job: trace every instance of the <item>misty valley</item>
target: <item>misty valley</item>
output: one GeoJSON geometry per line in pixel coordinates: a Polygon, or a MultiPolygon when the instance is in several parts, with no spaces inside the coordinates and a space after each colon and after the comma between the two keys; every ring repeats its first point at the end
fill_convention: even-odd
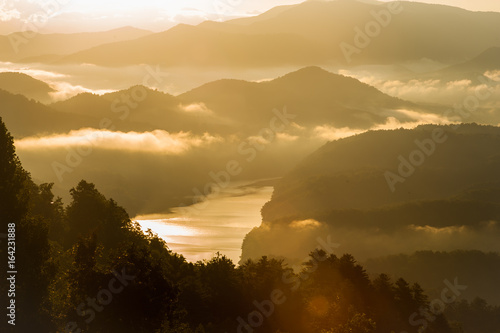
{"type": "Polygon", "coordinates": [[[0,332],[277,333],[500,333],[500,5],[488,0],[454,2],[449,0],[395,1],[384,0],[162,1],[133,2],[44,0],[0,1],[0,254],[3,266],[0,293],[3,313],[0,332]]]}

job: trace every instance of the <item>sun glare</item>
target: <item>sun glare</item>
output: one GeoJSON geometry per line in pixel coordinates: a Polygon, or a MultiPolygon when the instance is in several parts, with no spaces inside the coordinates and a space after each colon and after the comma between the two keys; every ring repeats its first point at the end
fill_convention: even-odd
{"type": "Polygon", "coordinates": [[[136,221],[139,222],[143,231],[150,229],[155,233],[156,233],[162,238],[168,241],[169,237],[180,236],[185,236],[189,237],[192,236],[196,236],[198,233],[195,228],[191,228],[187,226],[183,226],[179,225],[177,219],[164,219],[162,220],[140,220],[136,221]]]}

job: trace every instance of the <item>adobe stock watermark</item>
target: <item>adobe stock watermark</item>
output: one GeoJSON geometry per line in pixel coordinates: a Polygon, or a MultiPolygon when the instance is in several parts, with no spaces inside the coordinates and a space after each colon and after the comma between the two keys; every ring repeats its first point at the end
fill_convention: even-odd
{"type": "MultiPolygon", "coordinates": [[[[144,67],[147,73],[147,75],[143,78],[142,85],[133,87],[129,93],[124,93],[113,101],[111,105],[111,111],[114,113],[121,113],[119,119],[123,121],[129,117],[131,111],[137,108],[141,102],[142,102],[147,98],[148,92],[145,87],[152,87],[163,83],[164,79],[170,75],[166,72],[162,72],[158,64],[155,69],[148,65],[144,67]]],[[[112,121],[109,119],[105,118],[108,122],[112,121]]],[[[114,130],[114,128],[110,128],[108,129],[114,130]]]]}
{"type": "Polygon", "coordinates": [[[292,124],[292,120],[296,118],[296,115],[288,113],[286,105],[281,111],[277,109],[272,110],[273,117],[271,119],[268,126],[261,129],[257,134],[256,138],[260,138],[263,140],[248,138],[239,144],[237,150],[238,154],[244,158],[244,163],[234,159],[227,162],[224,169],[217,172],[211,171],[208,174],[211,180],[205,184],[201,190],[196,187],[192,189],[194,195],[192,205],[180,207],[184,214],[193,214],[207,208],[210,201],[206,200],[208,196],[220,193],[221,190],[226,188],[230,185],[232,178],[240,175],[243,171],[243,164],[253,162],[257,157],[259,152],[264,151],[268,145],[275,141],[278,133],[284,131],[286,127],[292,124]]]}
{"type": "Polygon", "coordinates": [[[354,29],[355,34],[353,40],[353,45],[342,41],[339,46],[347,63],[351,63],[354,54],[359,54],[371,44],[372,40],[380,35],[384,28],[388,27],[392,21],[394,15],[397,15],[403,12],[403,7],[401,2],[391,2],[386,5],[386,9],[382,9],[377,11],[371,9],[370,14],[373,19],[366,23],[362,30],[358,25],[354,29]]]}
{"type": "Polygon", "coordinates": [[[406,159],[403,155],[399,155],[398,159],[400,163],[397,170],[397,174],[387,170],[384,175],[391,192],[396,192],[396,183],[403,183],[415,173],[417,167],[421,166],[425,162],[427,158],[431,156],[435,153],[437,145],[447,141],[448,137],[442,128],[435,128],[431,134],[431,138],[427,138],[423,140],[416,139],[414,142],[417,148],[410,153],[406,159]]]}
{"type": "MultiPolygon", "coordinates": [[[[85,318],[84,323],[89,324],[96,319],[96,312],[101,313],[107,305],[109,305],[113,300],[114,296],[122,292],[127,285],[137,277],[134,275],[129,275],[126,271],[125,266],[119,273],[114,270],[113,271],[114,278],[110,279],[106,288],[99,290],[94,298],[87,297],[86,301],[79,304],[76,309],[77,315],[85,318]]],[[[77,322],[73,321],[67,323],[65,327],[65,333],[81,333],[82,331],[77,322]]]]}
{"type": "Polygon", "coordinates": [[[47,0],[40,4],[40,10],[30,16],[31,19],[24,22],[20,32],[11,34],[7,36],[13,49],[16,54],[19,53],[21,46],[27,44],[32,39],[36,37],[41,29],[46,26],[52,16],[53,17],[65,6],[73,0],[47,0]]]}
{"type": "MultiPolygon", "coordinates": [[[[446,306],[454,302],[461,296],[462,292],[468,288],[468,286],[459,284],[456,276],[452,284],[448,279],[444,280],[445,288],[441,290],[440,298],[437,298],[431,301],[428,308],[421,307],[418,311],[410,315],[409,322],[413,327],[418,327],[418,332],[424,332],[430,324],[435,321],[438,315],[444,313],[446,306]]],[[[405,330],[400,333],[407,333],[405,330]]]]}
{"type": "MultiPolygon", "coordinates": [[[[132,110],[136,109],[148,96],[148,91],[144,86],[153,86],[161,84],[169,74],[161,71],[158,64],[155,69],[148,65],[144,66],[147,73],[143,78],[142,85],[136,86],[126,93],[115,99],[111,104],[111,112],[116,113],[119,120],[124,121],[130,116],[132,110]]],[[[114,131],[116,128],[112,119],[104,116],[99,122],[98,127],[99,131],[95,131],[84,138],[85,144],[79,146],[74,148],[70,146],[66,147],[67,153],[64,162],[54,161],[51,165],[54,172],[59,182],[63,182],[63,178],[64,174],[73,172],[83,162],[84,158],[89,156],[93,151],[93,146],[96,140],[103,138],[103,133],[100,131],[114,131]]]]}
{"type": "MultiPolygon", "coordinates": [[[[236,331],[238,333],[253,333],[257,329],[264,324],[265,320],[273,315],[277,307],[288,301],[284,291],[278,288],[271,291],[268,299],[261,301],[254,300],[252,303],[256,309],[249,313],[245,318],[239,316],[236,320],[238,324],[236,331]]],[[[307,271],[309,274],[306,273],[298,275],[294,275],[293,269],[287,270],[282,276],[282,282],[290,286],[290,291],[296,291],[305,280],[309,279],[311,273],[317,270],[319,262],[322,262],[328,259],[329,255],[333,254],[335,250],[341,245],[337,243],[332,243],[330,235],[326,240],[318,236],[317,241],[319,245],[317,248],[323,250],[325,254],[322,256],[316,251],[311,259],[310,255],[304,259],[311,264],[307,271]]]]}
{"type": "Polygon", "coordinates": [[[17,277],[16,254],[16,223],[8,223],[7,226],[8,235],[7,242],[7,280],[9,285],[9,289],[7,291],[8,302],[7,313],[8,320],[7,321],[8,324],[14,326],[16,325],[16,283],[17,277]]]}
{"type": "MultiPolygon", "coordinates": [[[[431,137],[421,140],[417,139],[414,141],[416,148],[406,156],[400,155],[398,157],[399,164],[397,168],[397,172],[387,171],[383,174],[391,192],[395,192],[397,183],[403,183],[416,172],[417,168],[423,165],[425,161],[435,153],[439,145],[445,143],[449,138],[443,128],[437,127],[431,133],[431,137]]],[[[461,122],[451,127],[456,131],[466,119],[467,119],[480,107],[481,103],[489,99],[493,94],[494,87],[492,86],[493,80],[488,81],[482,76],[476,77],[482,84],[478,86],[474,89],[474,94],[469,95],[459,104],[455,104],[453,109],[447,109],[443,115],[446,119],[451,119],[450,115],[454,114],[453,118],[461,122]]]]}

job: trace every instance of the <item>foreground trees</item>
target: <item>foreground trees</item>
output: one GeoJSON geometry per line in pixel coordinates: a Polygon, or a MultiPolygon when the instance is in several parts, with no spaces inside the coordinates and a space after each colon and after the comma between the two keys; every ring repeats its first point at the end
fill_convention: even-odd
{"type": "MultiPolygon", "coordinates": [[[[189,263],[181,256],[170,251],[164,241],[150,232],[144,234],[136,223],[132,222],[124,209],[100,193],[93,184],[83,181],[70,191],[72,200],[65,208],[60,198],[53,197],[52,184],[35,185],[15,154],[12,138],[0,120],[0,220],[2,231],[14,223],[16,232],[16,269],[19,273],[16,282],[16,327],[2,323],[1,332],[107,332],[181,333],[260,332],[335,333],[418,332],[421,326],[411,324],[409,317],[430,305],[421,287],[401,279],[394,282],[384,274],[372,280],[351,255],[338,256],[319,250],[313,251],[301,269],[292,271],[282,259],[263,257],[256,261],[250,260],[238,267],[224,255],[218,254],[209,261],[189,263]]],[[[470,305],[461,303],[459,308],[449,315],[466,317],[467,310],[484,313],[485,326],[498,318],[498,310],[477,302],[470,305]]],[[[427,332],[453,332],[445,317],[437,314],[436,320],[428,324],[427,332]]],[[[0,281],[0,295],[6,295],[9,288],[6,278],[0,281]]],[[[7,243],[1,242],[0,257],[7,258],[7,243]]],[[[461,325],[453,321],[454,332],[460,332],[461,325]]],[[[8,307],[2,296],[2,306],[8,307]]]]}

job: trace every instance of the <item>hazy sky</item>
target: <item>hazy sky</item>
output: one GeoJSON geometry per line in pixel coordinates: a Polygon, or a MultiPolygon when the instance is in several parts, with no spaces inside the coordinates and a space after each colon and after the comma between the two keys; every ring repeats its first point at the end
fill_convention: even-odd
{"type": "Polygon", "coordinates": [[[129,25],[156,31],[165,30],[178,23],[185,23],[196,24],[205,20],[223,20],[231,18],[258,14],[279,5],[298,3],[302,0],[172,0],[25,0],[0,0],[0,32],[26,30],[23,26],[23,22],[35,20],[37,14],[43,14],[49,12],[49,19],[38,28],[41,32],[82,30],[87,31],[109,29],[129,25]],[[46,10],[41,6],[45,3],[55,4],[56,10],[46,10]]]}
{"type": "MultiPolygon", "coordinates": [[[[303,0],[157,0],[12,0],[0,0],[0,34],[23,30],[27,30],[25,23],[33,21],[40,17],[50,17],[46,21],[39,24],[38,30],[42,32],[67,31],[91,31],[109,29],[129,25],[157,31],[165,30],[178,23],[185,23],[196,24],[204,20],[224,20],[228,18],[258,14],[279,5],[299,3],[303,0]],[[45,3],[51,4],[45,9],[41,6],[45,3]]],[[[471,10],[481,10],[500,11],[500,1],[492,0],[424,0],[420,2],[439,3],[462,7],[471,10]]]]}

